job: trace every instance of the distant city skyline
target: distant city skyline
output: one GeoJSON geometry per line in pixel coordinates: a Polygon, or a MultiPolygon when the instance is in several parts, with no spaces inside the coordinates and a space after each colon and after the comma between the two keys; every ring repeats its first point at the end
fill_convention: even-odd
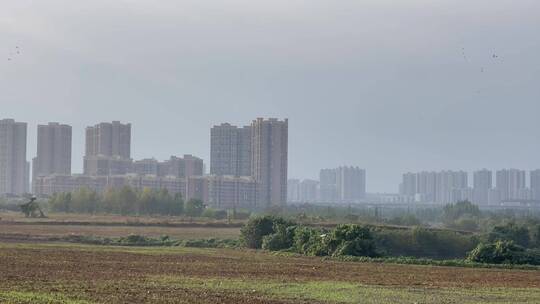
{"type": "Polygon", "coordinates": [[[524,202],[533,200],[540,201],[540,169],[523,170],[512,168],[501,169],[493,171],[485,168],[472,172],[472,175],[463,170],[457,171],[448,170],[436,171],[407,172],[402,175],[402,180],[399,186],[399,202],[432,202],[446,204],[466,200],[473,202],[479,205],[498,205],[502,203],[519,201],[524,202]],[[468,176],[473,176],[471,183],[468,176]]]}
{"type": "MultiPolygon", "coordinates": [[[[380,191],[373,189],[369,189],[369,178],[366,181],[366,192],[371,193],[399,193],[399,189],[396,190],[394,185],[393,189],[387,189],[380,191]]],[[[155,159],[159,161],[168,161],[171,155],[175,153],[166,153],[163,155],[170,155],[162,158],[157,157],[154,155],[150,155],[146,157],[136,158],[138,157],[133,157],[133,160],[136,161],[150,159],[155,159]]],[[[30,127],[28,127],[27,134],[33,133],[37,138],[33,138],[29,134],[27,140],[28,147],[32,146],[32,140],[37,142],[39,135],[35,132],[31,132],[30,127]]],[[[319,174],[315,177],[297,176],[288,176],[288,179],[313,180],[318,180],[319,174]]],[[[27,147],[27,160],[32,160],[36,156],[35,149],[28,151],[27,147]]],[[[527,172],[531,171],[537,175],[536,171],[540,170],[540,166],[536,167],[526,168],[517,168],[527,172]]],[[[60,126],[67,126],[71,128],[71,125],[60,122],[60,123],[56,122],[48,122],[45,126],[51,125],[60,124],[60,126]]],[[[464,170],[468,173],[466,174],[471,173],[471,179],[473,176],[476,172],[482,169],[478,168],[472,168],[474,169],[464,170]]],[[[205,162],[205,166],[211,163],[211,159],[210,154],[212,154],[207,152],[208,158],[202,158],[205,162]]],[[[83,168],[75,168],[72,173],[79,174],[85,173],[84,172],[83,168]]],[[[82,159],[82,156],[78,155],[73,155],[72,159],[72,163],[77,163],[77,159],[82,159]]],[[[418,170],[418,172],[423,171],[452,171],[452,169],[444,168],[440,170],[418,170]]],[[[88,127],[84,127],[82,133],[78,135],[82,137],[82,138],[86,138],[84,133],[88,131],[88,127]]],[[[497,169],[492,169],[494,172],[507,169],[503,167],[494,167],[497,169]]],[[[30,178],[33,174],[33,163],[32,166],[29,170],[30,170],[30,178]]],[[[77,133],[73,133],[74,141],[76,141],[77,133]]],[[[85,145],[83,145],[82,153],[85,154],[84,152],[86,149],[85,145]]],[[[23,122],[30,126],[32,126],[32,122],[23,122]]],[[[35,128],[38,128],[44,124],[37,124],[35,128]]],[[[495,183],[496,179],[494,175],[492,183],[495,183]]],[[[179,152],[178,155],[182,155],[186,152],[179,152]]],[[[213,123],[214,128],[220,126],[213,123]]],[[[530,178],[528,178],[526,183],[530,183],[530,178]]],[[[73,151],[77,150],[73,144],[73,151]]],[[[231,124],[227,123],[225,125],[233,126],[231,124]]],[[[128,123],[129,127],[131,128],[131,123],[128,123]]],[[[540,180],[540,178],[536,178],[535,181],[540,180]]],[[[129,146],[131,146],[131,137],[129,146]]],[[[184,143],[188,146],[189,146],[189,143],[184,143]]],[[[211,145],[209,145],[209,150],[211,149],[211,145]]],[[[289,162],[289,171],[291,166],[289,162]]],[[[341,162],[340,166],[345,164],[341,162]]],[[[211,173],[209,170],[205,173],[211,173]]],[[[483,201],[483,198],[477,198],[483,201]]],[[[530,190],[533,191],[540,191],[540,190],[530,190]]],[[[136,156],[140,153],[135,153],[136,156]]],[[[7,119],[13,119],[11,118],[4,118],[7,119]]],[[[130,151],[126,153],[132,153],[130,151]]]]}

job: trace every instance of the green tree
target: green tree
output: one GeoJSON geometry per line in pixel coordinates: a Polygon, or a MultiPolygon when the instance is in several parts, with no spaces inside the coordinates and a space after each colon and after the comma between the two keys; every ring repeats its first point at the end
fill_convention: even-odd
{"type": "Polygon", "coordinates": [[[512,222],[505,225],[495,226],[489,234],[487,239],[491,242],[498,241],[496,240],[512,241],[516,244],[524,247],[528,247],[530,239],[529,233],[529,229],[525,226],[521,226],[512,222]]]}
{"type": "Polygon", "coordinates": [[[71,193],[54,193],[49,200],[49,205],[52,210],[56,212],[64,212],[68,213],[71,212],[71,193]]]}
{"type": "Polygon", "coordinates": [[[99,201],[99,197],[96,192],[86,187],[82,187],[72,193],[72,211],[80,213],[90,213],[92,214],[97,212],[99,201]]]}
{"type": "Polygon", "coordinates": [[[454,204],[447,204],[443,209],[443,220],[446,222],[452,222],[465,215],[476,217],[480,216],[480,211],[477,205],[475,205],[468,201],[461,201],[454,204]]]}
{"type": "Polygon", "coordinates": [[[128,186],[124,186],[118,191],[117,196],[117,205],[118,203],[117,209],[120,214],[125,215],[132,214],[136,212],[136,208],[137,194],[132,188],[128,186]]]}
{"type": "Polygon", "coordinates": [[[479,244],[475,249],[470,252],[467,259],[472,262],[496,264],[521,264],[540,265],[540,254],[538,251],[528,250],[521,246],[515,244],[511,241],[498,240],[497,242],[487,244],[483,243],[479,244]]]}
{"type": "Polygon", "coordinates": [[[538,224],[534,226],[532,230],[531,239],[532,243],[535,247],[540,248],[540,224],[538,224]]]}
{"type": "Polygon", "coordinates": [[[169,210],[170,210],[169,213],[171,215],[179,215],[183,214],[184,210],[184,201],[182,197],[181,193],[176,193],[171,203],[169,210]]]}
{"type": "Polygon", "coordinates": [[[263,237],[262,248],[266,250],[274,251],[288,249],[292,247],[294,243],[294,238],[296,226],[291,226],[287,223],[279,223],[274,225],[273,230],[275,231],[274,233],[263,237]]]}
{"type": "Polygon", "coordinates": [[[103,212],[108,213],[118,214],[119,212],[119,207],[118,209],[119,203],[118,192],[116,189],[112,188],[108,188],[104,193],[102,199],[103,201],[102,208],[101,208],[103,212]]]}
{"type": "Polygon", "coordinates": [[[294,226],[295,224],[280,217],[270,216],[261,216],[250,219],[241,229],[241,240],[247,248],[260,249],[262,246],[264,236],[270,235],[276,232],[274,227],[281,226],[294,226]]]}
{"type": "Polygon", "coordinates": [[[354,224],[347,224],[343,225],[338,225],[324,241],[328,249],[328,255],[341,256],[347,255],[356,256],[366,256],[373,257],[378,256],[373,239],[372,233],[368,227],[354,224]]]}
{"type": "Polygon", "coordinates": [[[200,217],[203,212],[204,208],[204,204],[202,200],[198,199],[194,199],[192,198],[185,203],[185,214],[191,217],[200,217]]]}
{"type": "Polygon", "coordinates": [[[139,207],[141,214],[153,214],[156,202],[157,201],[156,196],[155,190],[153,190],[149,188],[144,188],[142,192],[139,195],[138,201],[139,207]]]}
{"type": "Polygon", "coordinates": [[[170,207],[172,203],[173,199],[166,188],[161,188],[156,194],[156,208],[155,212],[159,214],[163,214],[170,215],[170,207]]]}

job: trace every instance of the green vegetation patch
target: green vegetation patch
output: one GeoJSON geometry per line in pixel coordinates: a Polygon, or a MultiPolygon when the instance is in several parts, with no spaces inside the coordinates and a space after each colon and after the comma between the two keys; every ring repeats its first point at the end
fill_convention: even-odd
{"type": "Polygon", "coordinates": [[[249,279],[192,278],[178,277],[155,277],[152,284],[168,284],[185,288],[229,292],[236,292],[244,294],[257,294],[267,297],[278,299],[296,299],[316,301],[326,303],[468,303],[540,303],[540,289],[534,288],[529,289],[507,288],[476,288],[472,289],[454,288],[416,288],[369,286],[347,282],[327,281],[285,282],[249,279]]]}
{"type": "MultiPolygon", "coordinates": [[[[210,256],[221,255],[225,249],[186,247],[159,247],[137,246],[130,246],[94,245],[70,243],[32,243],[28,244],[24,243],[0,243],[0,249],[16,249],[39,250],[49,250],[53,251],[62,250],[73,250],[95,252],[115,252],[150,255],[159,255],[168,254],[175,255],[180,254],[210,256]]],[[[0,251],[0,255],[5,254],[0,251]]]]}
{"type": "Polygon", "coordinates": [[[88,304],[93,303],[83,300],[79,300],[71,299],[61,294],[47,293],[21,292],[19,291],[0,291],[0,303],[11,304],[76,304],[88,304]]]}

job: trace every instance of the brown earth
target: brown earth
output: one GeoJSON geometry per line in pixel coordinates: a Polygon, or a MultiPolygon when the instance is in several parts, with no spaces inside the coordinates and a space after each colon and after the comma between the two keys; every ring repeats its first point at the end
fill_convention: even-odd
{"type": "Polygon", "coordinates": [[[231,239],[238,238],[240,232],[240,228],[215,227],[171,227],[149,226],[112,226],[90,225],[71,225],[25,224],[0,222],[0,241],[7,241],[11,239],[22,239],[44,241],[51,238],[59,238],[70,235],[77,235],[107,237],[124,237],[131,234],[136,234],[151,237],[158,237],[163,235],[167,235],[174,239],[180,240],[187,239],[215,238],[226,239],[231,239]]]}
{"type": "Polygon", "coordinates": [[[119,303],[169,302],[173,303],[303,303],[303,301],[268,300],[256,294],[207,290],[195,290],[174,286],[166,286],[148,283],[157,276],[191,277],[198,278],[226,278],[271,280],[281,282],[324,281],[342,281],[370,285],[432,288],[455,287],[467,288],[512,287],[519,288],[540,287],[539,271],[484,269],[441,267],[324,261],[318,258],[277,256],[260,252],[244,250],[170,248],[165,251],[146,249],[53,245],[29,245],[0,244],[0,290],[15,290],[57,292],[80,295],[100,302],[119,303]]]}

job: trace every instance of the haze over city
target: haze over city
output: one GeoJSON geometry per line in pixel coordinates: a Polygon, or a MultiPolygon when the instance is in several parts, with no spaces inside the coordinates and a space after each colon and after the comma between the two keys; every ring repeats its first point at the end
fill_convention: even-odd
{"type": "Polygon", "coordinates": [[[222,121],[242,125],[257,117],[289,118],[289,178],[317,178],[321,168],[354,165],[367,169],[367,191],[372,192],[396,192],[403,172],[450,169],[471,171],[482,168],[517,168],[528,170],[540,167],[539,113],[540,43],[537,34],[540,23],[538,1],[418,1],[397,4],[390,1],[340,1],[338,5],[330,1],[229,1],[225,3],[210,1],[160,1],[159,5],[145,1],[93,2],[51,1],[36,4],[31,1],[13,1],[4,4],[0,13],[0,93],[0,117],[29,122],[27,160],[36,154],[36,125],[56,121],[73,125],[73,172],[82,172],[82,156],[84,152],[84,128],[102,121],[122,120],[133,125],[132,150],[134,159],[155,157],[162,161],[172,155],[193,154],[202,157],[208,165],[210,158],[209,129],[222,121]]]}
{"type": "Polygon", "coordinates": [[[258,304],[428,303],[540,303],[540,0],[135,0],[49,1],[3,0],[0,9],[0,303],[104,303],[258,304]]]}

